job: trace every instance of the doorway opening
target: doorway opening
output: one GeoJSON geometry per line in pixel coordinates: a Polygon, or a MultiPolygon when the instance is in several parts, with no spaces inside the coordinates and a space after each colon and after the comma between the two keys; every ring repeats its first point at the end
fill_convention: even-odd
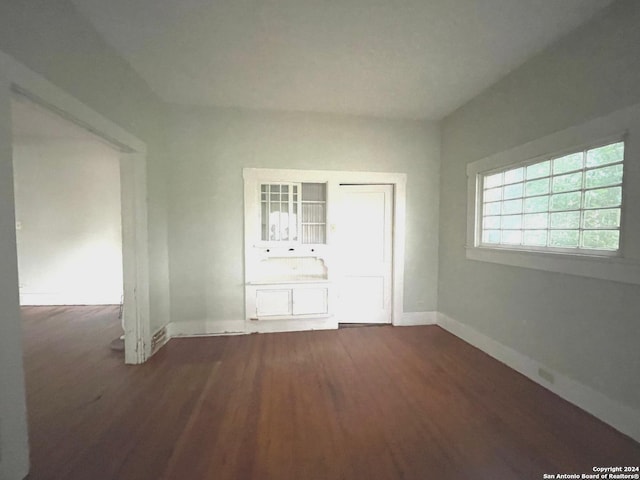
{"type": "Polygon", "coordinates": [[[11,126],[12,156],[14,188],[13,202],[16,215],[16,245],[19,280],[20,303],[26,305],[115,304],[122,331],[107,343],[124,350],[124,362],[131,364],[143,363],[151,354],[149,327],[146,180],[145,147],[137,140],[70,97],[46,91],[45,99],[13,83],[8,95],[11,126]]]}
{"type": "MultiPolygon", "coordinates": [[[[52,321],[69,322],[65,315],[59,316],[65,310],[51,306],[65,306],[70,315],[79,310],[77,306],[112,305],[117,313],[115,319],[120,323],[122,319],[123,288],[122,231],[119,151],[99,137],[25,98],[16,94],[11,97],[12,136],[17,257],[18,263],[20,302],[21,307],[38,307],[41,314],[51,313],[48,319],[52,321]]],[[[118,351],[124,352],[124,328],[113,338],[104,338],[105,343],[118,351]]],[[[40,336],[35,324],[30,323],[24,334],[40,336]]],[[[92,319],[80,314],[85,324],[92,319]]]]}

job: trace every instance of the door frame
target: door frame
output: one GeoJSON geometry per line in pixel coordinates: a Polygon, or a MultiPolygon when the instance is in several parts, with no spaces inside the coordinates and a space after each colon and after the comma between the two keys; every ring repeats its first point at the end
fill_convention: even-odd
{"type": "MultiPolygon", "coordinates": [[[[339,198],[339,184],[355,184],[359,185],[382,184],[393,186],[392,259],[392,309],[391,324],[396,325],[401,324],[403,312],[404,272],[406,225],[406,187],[407,177],[406,173],[386,172],[311,170],[287,169],[243,168],[245,214],[244,218],[245,248],[245,285],[251,277],[253,261],[251,251],[259,232],[260,193],[258,188],[261,183],[293,182],[310,183],[327,183],[327,244],[330,248],[336,236],[332,233],[332,226],[336,224],[335,199],[339,198]]],[[[247,301],[245,297],[245,318],[248,316],[247,301]]]]}
{"type": "MultiPolygon", "coordinates": [[[[122,244],[124,301],[123,318],[125,334],[125,364],[139,364],[147,360],[151,354],[149,306],[149,283],[146,166],[147,149],[146,144],[125,130],[0,50],[0,116],[2,116],[0,138],[12,139],[10,102],[12,96],[18,94],[76,124],[103,139],[120,152],[122,244]]],[[[0,152],[0,164],[13,183],[12,152],[10,148],[0,152]]],[[[16,291],[18,290],[17,258],[15,264],[11,262],[10,271],[2,271],[3,275],[14,276],[16,291]]],[[[10,310],[19,322],[19,297],[16,295],[10,310]]],[[[15,229],[4,234],[15,252],[15,229]]],[[[11,199],[5,198],[14,208],[13,221],[15,225],[15,199],[11,189],[11,199]]]]}

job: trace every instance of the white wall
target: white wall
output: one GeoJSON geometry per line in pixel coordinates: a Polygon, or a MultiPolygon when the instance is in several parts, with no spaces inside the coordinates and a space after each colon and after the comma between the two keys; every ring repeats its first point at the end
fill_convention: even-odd
{"type": "Polygon", "coordinates": [[[13,157],[16,213],[18,258],[21,305],[63,305],[120,304],[123,288],[119,155],[116,151],[95,141],[38,137],[14,139],[13,157]]]}
{"type": "Polygon", "coordinates": [[[244,319],[243,237],[243,167],[399,172],[408,174],[407,191],[407,235],[406,246],[404,308],[407,312],[436,311],[438,228],[439,130],[436,125],[418,121],[381,120],[333,115],[259,112],[228,109],[181,109],[173,112],[169,126],[173,170],[170,177],[170,262],[172,321],[230,321],[244,319]]]}
{"type": "MultiPolygon", "coordinates": [[[[624,0],[615,3],[592,21],[537,56],[447,118],[443,123],[440,255],[439,310],[504,345],[600,393],[620,404],[640,412],[640,286],[468,260],[465,256],[467,184],[466,164],[640,102],[640,2],[624,0]]],[[[629,167],[637,171],[640,164],[638,138],[629,137],[629,167]]],[[[628,214],[639,215],[638,205],[630,204],[628,214]]],[[[640,185],[628,182],[624,188],[638,191],[640,185]]]]}

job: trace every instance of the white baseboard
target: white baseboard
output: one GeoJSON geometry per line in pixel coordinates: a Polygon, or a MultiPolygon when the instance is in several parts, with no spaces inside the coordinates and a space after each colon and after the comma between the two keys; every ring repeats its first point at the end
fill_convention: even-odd
{"type": "Polygon", "coordinates": [[[437,312],[433,311],[427,311],[425,312],[404,312],[401,318],[393,323],[394,326],[407,326],[428,325],[432,325],[437,323],[437,312]]]}
{"type": "Polygon", "coordinates": [[[282,332],[305,331],[320,330],[337,329],[338,325],[336,317],[330,317],[326,318],[312,318],[289,320],[290,319],[278,320],[247,320],[245,324],[246,333],[271,333],[282,332]]]}
{"type": "Polygon", "coordinates": [[[629,436],[635,440],[640,442],[640,412],[622,404],[591,388],[574,380],[484,335],[473,328],[454,319],[442,313],[437,313],[437,324],[444,329],[486,353],[573,404],[581,408],[621,432],[629,436]],[[548,378],[550,373],[552,382],[541,376],[541,368],[548,378]]]}
{"type": "Polygon", "coordinates": [[[256,321],[244,320],[230,320],[216,321],[210,320],[196,321],[170,322],[167,326],[167,338],[203,336],[228,335],[239,335],[251,333],[267,333],[337,329],[338,325],[334,318],[320,318],[318,319],[276,320],[260,320],[256,321]]]}
{"type": "Polygon", "coordinates": [[[117,305],[121,303],[122,294],[112,295],[78,295],[77,292],[61,293],[27,293],[20,292],[20,306],[43,306],[84,305],[117,305]]]}
{"type": "Polygon", "coordinates": [[[200,321],[170,322],[167,326],[167,338],[198,336],[229,335],[236,335],[245,334],[245,324],[244,320],[225,320],[221,321],[205,320],[200,321]]]}

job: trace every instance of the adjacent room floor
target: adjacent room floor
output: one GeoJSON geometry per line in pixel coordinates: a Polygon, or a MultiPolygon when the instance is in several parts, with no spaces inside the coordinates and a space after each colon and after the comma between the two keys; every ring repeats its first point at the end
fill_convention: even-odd
{"type": "Polygon", "coordinates": [[[448,479],[475,480],[540,479],[544,473],[591,473],[593,466],[637,465],[640,456],[640,445],[436,326],[360,328],[310,332],[183,339],[174,339],[144,366],[124,366],[122,355],[109,349],[109,343],[121,333],[117,307],[23,307],[26,378],[32,467],[29,479],[135,479],[296,480],[319,479],[448,479]]]}

